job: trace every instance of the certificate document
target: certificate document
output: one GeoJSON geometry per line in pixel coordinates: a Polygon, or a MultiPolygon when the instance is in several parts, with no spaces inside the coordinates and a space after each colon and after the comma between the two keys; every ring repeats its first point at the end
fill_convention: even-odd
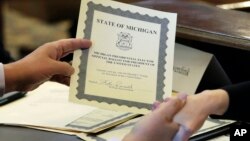
{"type": "Polygon", "coordinates": [[[151,108],[153,102],[157,100],[162,100],[166,97],[171,95],[172,91],[172,86],[173,64],[176,23],[177,14],[172,13],[163,12],[107,0],[82,0],[81,5],[77,31],[77,38],[86,38],[92,41],[92,47],[86,50],[78,50],[74,52],[73,65],[75,72],[71,78],[70,95],[70,101],[77,103],[85,104],[115,110],[121,110],[136,113],[147,113],[151,108]]]}

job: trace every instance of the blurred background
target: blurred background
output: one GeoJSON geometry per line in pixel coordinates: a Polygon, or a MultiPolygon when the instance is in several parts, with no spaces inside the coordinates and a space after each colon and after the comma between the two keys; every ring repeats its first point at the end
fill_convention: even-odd
{"type": "MultiPolygon", "coordinates": [[[[10,52],[11,56],[15,59],[19,59],[32,51],[44,43],[64,38],[75,37],[76,27],[79,12],[80,4],[80,0],[0,0],[0,38],[3,42],[6,49],[10,52]]],[[[216,6],[226,9],[233,9],[248,10],[250,5],[249,1],[239,0],[203,0],[203,1],[216,6]]],[[[131,3],[138,1],[144,1],[142,0],[117,0],[122,2],[131,3]]],[[[185,1],[196,2],[200,2],[200,0],[182,0],[185,1]]]]}

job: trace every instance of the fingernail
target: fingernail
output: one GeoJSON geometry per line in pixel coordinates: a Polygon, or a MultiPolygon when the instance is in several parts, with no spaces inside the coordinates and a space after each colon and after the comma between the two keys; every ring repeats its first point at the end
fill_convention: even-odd
{"type": "Polygon", "coordinates": [[[168,97],[164,99],[164,102],[167,102],[171,99],[168,97]]]}
{"type": "Polygon", "coordinates": [[[158,108],[161,103],[157,101],[153,103],[152,107],[152,111],[153,111],[158,108]]]}
{"type": "Polygon", "coordinates": [[[188,95],[187,93],[179,93],[178,96],[178,98],[182,100],[186,100],[188,95]]]}

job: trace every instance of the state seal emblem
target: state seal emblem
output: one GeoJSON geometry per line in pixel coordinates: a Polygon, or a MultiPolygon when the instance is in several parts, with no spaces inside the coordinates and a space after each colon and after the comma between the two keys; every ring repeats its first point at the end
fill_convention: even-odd
{"type": "Polygon", "coordinates": [[[126,51],[132,49],[132,39],[133,37],[129,34],[131,33],[120,32],[118,35],[118,39],[116,43],[116,46],[120,49],[126,51]]]}

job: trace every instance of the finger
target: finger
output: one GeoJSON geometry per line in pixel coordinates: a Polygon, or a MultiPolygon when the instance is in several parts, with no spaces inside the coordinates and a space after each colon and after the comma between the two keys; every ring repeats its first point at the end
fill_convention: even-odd
{"type": "Polygon", "coordinates": [[[70,77],[66,76],[58,75],[53,76],[50,80],[51,81],[57,82],[65,85],[69,86],[70,82],[70,77]]]}
{"type": "Polygon", "coordinates": [[[179,93],[178,92],[177,97],[182,100],[186,100],[188,96],[188,94],[184,93],[179,93]]]}
{"type": "Polygon", "coordinates": [[[73,52],[74,51],[81,48],[89,48],[92,44],[90,40],[85,39],[81,39],[77,38],[79,39],[65,39],[54,42],[54,43],[57,48],[57,50],[60,54],[61,52],[61,57],[73,52]]]}
{"type": "Polygon", "coordinates": [[[153,111],[159,107],[161,103],[162,102],[156,101],[153,103],[152,110],[153,111]]]}
{"type": "Polygon", "coordinates": [[[173,141],[174,138],[176,134],[179,130],[180,126],[178,123],[172,122],[167,123],[165,124],[166,128],[166,129],[170,129],[172,130],[167,130],[167,134],[171,136],[172,139],[170,140],[173,141]]]}
{"type": "Polygon", "coordinates": [[[172,121],[172,119],[177,112],[184,106],[185,102],[185,100],[182,100],[178,98],[172,98],[167,101],[169,102],[163,102],[162,105],[161,103],[159,108],[158,108],[161,115],[165,117],[167,119],[171,121],[172,121]]]}
{"type": "Polygon", "coordinates": [[[74,69],[71,65],[66,62],[54,61],[53,65],[52,63],[53,67],[52,66],[53,70],[52,69],[53,73],[51,74],[55,75],[70,76],[74,73],[74,69]]]}
{"type": "Polygon", "coordinates": [[[180,127],[178,131],[175,135],[173,139],[173,141],[187,141],[192,134],[192,132],[184,127],[185,126],[180,126],[180,127]]]}
{"type": "Polygon", "coordinates": [[[166,102],[170,100],[172,98],[168,97],[164,99],[164,102],[166,102]]]}
{"type": "Polygon", "coordinates": [[[70,77],[65,77],[59,81],[59,83],[69,86],[70,84],[70,77]]]}

